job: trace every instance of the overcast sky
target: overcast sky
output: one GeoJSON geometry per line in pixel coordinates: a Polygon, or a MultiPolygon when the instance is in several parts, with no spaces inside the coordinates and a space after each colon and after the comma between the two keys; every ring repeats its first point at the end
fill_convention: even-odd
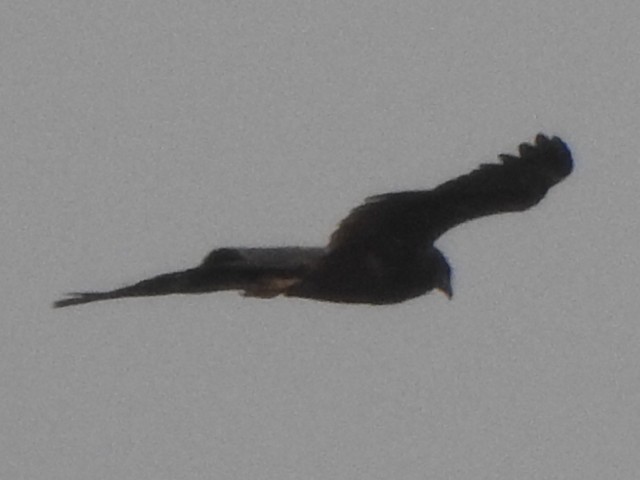
{"type": "Polygon", "coordinates": [[[6,3],[0,10],[1,260],[2,331],[0,337],[0,477],[8,479],[464,479],[628,479],[640,472],[639,238],[640,6],[637,1],[322,1],[172,1],[156,0],[93,2],[36,0],[6,3]],[[387,191],[432,187],[515,148],[541,131],[563,137],[576,158],[575,172],[529,212],[486,218],[451,231],[437,242],[454,267],[454,300],[435,293],[393,307],[335,305],[295,299],[247,300],[235,293],[113,301],[60,310],[49,308],[65,291],[114,288],[149,276],[195,265],[215,246],[323,245],[337,222],[366,196],[387,191]]]}

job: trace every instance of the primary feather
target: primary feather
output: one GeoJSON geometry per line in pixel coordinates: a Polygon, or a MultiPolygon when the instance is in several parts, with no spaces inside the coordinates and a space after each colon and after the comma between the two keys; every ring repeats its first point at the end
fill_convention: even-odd
{"type": "Polygon", "coordinates": [[[364,204],[354,209],[341,223],[339,227],[331,236],[330,248],[335,249],[350,243],[364,242],[373,237],[382,236],[420,242],[433,242],[448,230],[464,222],[480,217],[493,214],[525,210],[537,204],[551,187],[570,174],[573,167],[572,155],[565,143],[557,137],[549,138],[539,133],[533,145],[524,143],[519,146],[520,157],[504,154],[499,156],[501,163],[493,164],[484,164],[472,172],[448,181],[431,190],[395,192],[377,195],[366,199],[364,204]]]}

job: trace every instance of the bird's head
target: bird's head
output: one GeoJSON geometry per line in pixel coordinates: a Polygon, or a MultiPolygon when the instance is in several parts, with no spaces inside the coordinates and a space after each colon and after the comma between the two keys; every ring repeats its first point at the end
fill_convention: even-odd
{"type": "Polygon", "coordinates": [[[453,295],[452,282],[452,270],[445,256],[437,249],[433,248],[430,252],[431,260],[432,264],[431,268],[434,273],[434,288],[441,291],[451,300],[453,295]]]}

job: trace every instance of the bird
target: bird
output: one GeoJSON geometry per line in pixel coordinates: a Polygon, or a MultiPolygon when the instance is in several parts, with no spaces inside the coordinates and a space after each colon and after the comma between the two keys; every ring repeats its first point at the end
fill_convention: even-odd
{"type": "Polygon", "coordinates": [[[397,304],[438,289],[452,299],[452,269],[446,257],[433,243],[446,232],[467,221],[494,214],[524,211],[539,203],[551,187],[565,179],[572,172],[574,163],[569,146],[557,136],[550,137],[540,133],[532,143],[521,143],[518,148],[518,155],[499,154],[497,163],[482,164],[471,172],[448,181],[432,189],[391,192],[368,197],[342,220],[324,247],[226,247],[214,249],[196,267],[152,277],[124,287],[106,291],[90,291],[70,293],[52,305],[57,308],[111,299],[177,294],[193,294],[232,290],[241,291],[245,296],[265,299],[281,296],[340,303],[379,305],[397,304]]]}

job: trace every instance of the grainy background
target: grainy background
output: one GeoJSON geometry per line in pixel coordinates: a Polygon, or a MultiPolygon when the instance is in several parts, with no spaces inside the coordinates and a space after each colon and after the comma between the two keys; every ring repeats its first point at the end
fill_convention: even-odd
{"type": "Polygon", "coordinates": [[[640,471],[639,289],[638,284],[640,105],[640,5],[634,1],[301,1],[33,1],[7,3],[0,14],[1,262],[0,385],[0,478],[31,479],[630,479],[640,471]],[[110,288],[196,263],[212,248],[228,245],[323,244],[339,219],[367,195],[393,190],[432,187],[530,139],[539,131],[562,136],[573,147],[576,172],[528,213],[493,217],[457,228],[438,242],[455,268],[454,301],[435,294],[392,307],[342,306],[292,299],[246,300],[234,293],[107,302],[54,311],[49,304],[67,290],[110,288]]]}

